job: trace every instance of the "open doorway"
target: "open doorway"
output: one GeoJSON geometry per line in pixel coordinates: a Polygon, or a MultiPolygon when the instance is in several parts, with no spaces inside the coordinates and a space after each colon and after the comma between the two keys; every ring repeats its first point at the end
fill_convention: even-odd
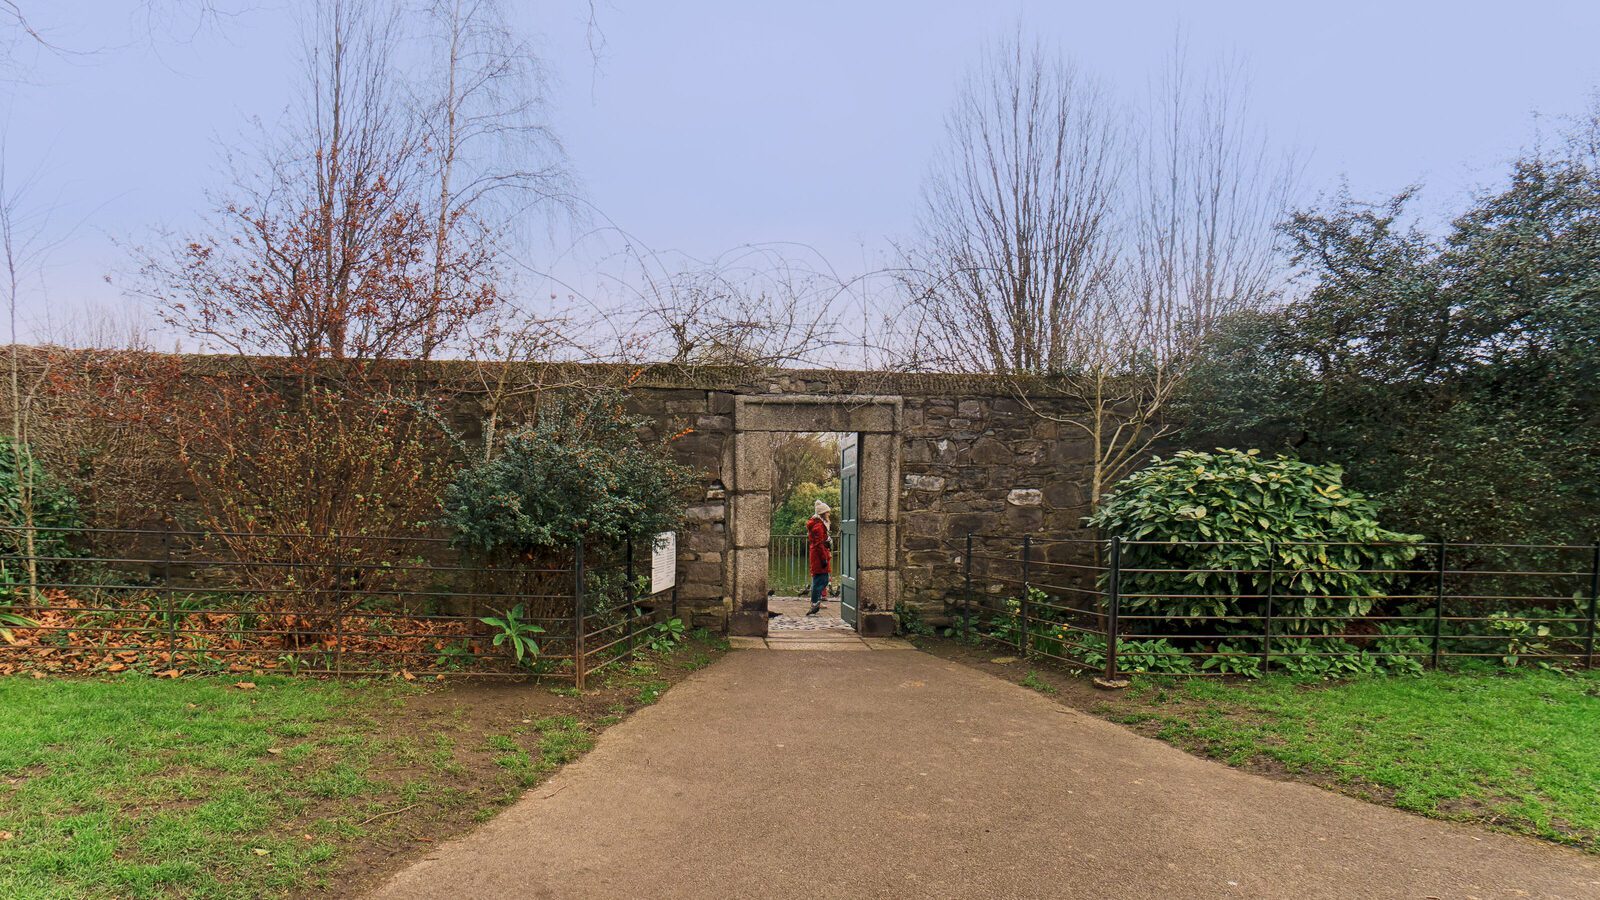
{"type": "Polygon", "coordinates": [[[771,517],[768,550],[768,632],[848,632],[854,630],[857,609],[855,576],[856,536],[857,435],[851,433],[799,432],[782,436],[774,443],[772,453],[771,517]],[[817,577],[826,562],[826,578],[817,577]]]}
{"type": "Polygon", "coordinates": [[[778,593],[769,583],[771,573],[774,449],[798,433],[820,436],[820,449],[839,453],[840,507],[834,520],[834,583],[838,584],[839,618],[864,636],[885,636],[895,631],[894,606],[899,590],[897,534],[901,398],[888,395],[738,395],[734,401],[734,438],[728,459],[732,484],[728,515],[732,554],[725,567],[732,601],[727,628],[732,635],[766,637],[770,629],[769,603],[778,593]]]}

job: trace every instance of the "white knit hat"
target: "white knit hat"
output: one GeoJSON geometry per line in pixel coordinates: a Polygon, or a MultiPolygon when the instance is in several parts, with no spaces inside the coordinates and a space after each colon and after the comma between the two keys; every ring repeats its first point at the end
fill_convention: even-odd
{"type": "Polygon", "coordinates": [[[831,507],[820,499],[815,501],[814,508],[814,515],[821,515],[831,511],[831,507]]]}

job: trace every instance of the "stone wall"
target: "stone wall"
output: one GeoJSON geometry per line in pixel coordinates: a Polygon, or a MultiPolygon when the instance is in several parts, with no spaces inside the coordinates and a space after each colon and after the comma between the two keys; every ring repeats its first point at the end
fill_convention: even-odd
{"type": "MultiPolygon", "coordinates": [[[[519,383],[565,386],[628,382],[631,407],[653,421],[656,436],[675,436],[671,452],[702,475],[680,541],[678,609],[692,623],[718,629],[765,628],[765,536],[772,510],[761,469],[770,467],[771,444],[783,431],[846,431],[862,433],[861,591],[864,609],[884,617],[900,603],[916,604],[927,617],[938,619],[962,587],[955,563],[967,533],[1080,535],[1087,511],[1088,449],[1080,431],[1058,421],[1076,410],[1044,385],[1029,386],[1029,409],[1015,399],[1009,383],[977,376],[817,371],[776,371],[658,366],[641,371],[608,366],[563,365],[518,372],[519,383]]],[[[397,364],[418,392],[452,396],[450,416],[469,444],[477,438],[483,416],[482,372],[458,361],[397,364]]],[[[218,376],[234,370],[238,357],[151,357],[193,376],[218,376]]],[[[191,494],[176,472],[162,469],[172,503],[181,506],[191,494]]],[[[502,409],[501,428],[518,420],[519,410],[502,409]]],[[[151,522],[119,521],[99,524],[137,528],[151,522]]],[[[252,369],[270,368],[282,361],[254,360],[252,369]]],[[[984,591],[1004,590],[997,582],[985,580],[984,591]]],[[[172,508],[154,512],[174,519],[172,508]]]]}
{"type": "MultiPolygon", "coordinates": [[[[631,392],[635,410],[656,420],[661,436],[691,430],[672,444],[679,460],[704,473],[704,491],[690,507],[681,547],[679,608],[694,624],[727,630],[749,608],[735,583],[735,553],[751,555],[744,572],[764,571],[765,554],[734,533],[766,528],[764,485],[754,493],[735,483],[740,455],[770,454],[772,422],[741,421],[742,398],[810,398],[819,408],[837,411],[807,424],[816,431],[853,431],[849,410],[860,408],[865,398],[893,398],[899,408],[894,426],[879,437],[892,452],[863,460],[863,493],[873,492],[874,482],[892,476],[897,509],[882,513],[893,527],[885,530],[891,562],[869,591],[883,610],[908,602],[933,621],[945,616],[947,602],[959,599],[961,584],[956,564],[968,532],[1010,535],[1090,536],[1081,523],[1088,510],[1089,449],[1081,431],[1055,420],[1074,411],[1066,399],[1030,393],[1031,410],[1016,400],[1003,382],[979,377],[792,371],[749,377],[694,370],[663,370],[639,380],[631,392]]],[[[880,555],[863,545],[863,562],[880,555]]]]}

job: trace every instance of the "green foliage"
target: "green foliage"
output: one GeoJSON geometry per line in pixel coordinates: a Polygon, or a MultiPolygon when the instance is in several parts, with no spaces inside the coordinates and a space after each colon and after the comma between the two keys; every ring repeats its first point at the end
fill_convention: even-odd
{"type": "Polygon", "coordinates": [[[666,653],[671,651],[686,639],[686,630],[683,621],[677,617],[653,625],[646,636],[647,646],[656,653],[666,653]]]}
{"type": "Polygon", "coordinates": [[[807,520],[814,514],[814,502],[819,499],[837,512],[840,505],[840,483],[836,478],[820,485],[810,482],[800,483],[784,498],[773,511],[771,519],[771,534],[804,534],[807,520]]]}
{"type": "Polygon", "coordinates": [[[1346,641],[1337,639],[1315,640],[1303,639],[1279,650],[1275,647],[1272,662],[1273,667],[1295,677],[1305,679],[1334,679],[1383,674],[1386,668],[1380,658],[1346,641]]]}
{"type": "Polygon", "coordinates": [[[1417,537],[1385,530],[1378,524],[1375,503],[1343,485],[1340,467],[1314,465],[1282,457],[1264,459],[1256,451],[1218,450],[1214,453],[1181,451],[1123,479],[1089,521],[1106,533],[1123,538],[1122,608],[1128,612],[1166,617],[1173,625],[1186,626],[1203,617],[1231,622],[1260,616],[1270,570],[1277,626],[1288,632],[1337,631],[1347,619],[1368,614],[1390,580],[1381,571],[1399,569],[1415,555],[1417,537]]]}
{"type": "MultiPolygon", "coordinates": [[[[25,557],[29,555],[27,533],[29,524],[36,529],[33,533],[33,557],[64,557],[72,555],[69,540],[83,527],[78,504],[72,493],[47,473],[33,455],[6,438],[0,438],[0,589],[25,581],[25,557]],[[31,518],[27,513],[31,504],[31,518]]],[[[46,560],[37,566],[42,571],[51,571],[59,564],[46,560]]]]}
{"type": "Polygon", "coordinates": [[[1406,224],[1409,192],[1377,206],[1341,198],[1330,208],[1297,213],[1284,229],[1308,291],[1280,308],[1232,317],[1210,336],[1173,412],[1193,445],[1252,445],[1291,451],[1306,461],[1348,465],[1357,487],[1383,495],[1389,523],[1406,530],[1462,541],[1521,543],[1587,542],[1600,507],[1600,408],[1600,263],[1600,178],[1592,155],[1568,156],[1561,149],[1517,161],[1502,189],[1480,196],[1441,236],[1406,224]]]}
{"type": "Polygon", "coordinates": [[[14,628],[35,627],[38,623],[33,620],[19,614],[0,610],[0,639],[9,644],[15,643],[14,628]]]}
{"type": "Polygon", "coordinates": [[[1118,640],[1118,671],[1122,673],[1171,674],[1186,674],[1194,671],[1194,658],[1183,654],[1178,647],[1164,639],[1118,640]]]}
{"type": "Polygon", "coordinates": [[[1200,668],[1204,671],[1215,671],[1220,674],[1240,676],[1250,678],[1258,677],[1261,673],[1261,659],[1258,652],[1241,643],[1233,643],[1224,641],[1217,646],[1215,654],[1204,659],[1200,668]]]}
{"type": "Polygon", "coordinates": [[[1516,667],[1524,656],[1540,656],[1551,652],[1551,628],[1546,625],[1499,610],[1489,615],[1488,628],[1491,634],[1498,638],[1502,663],[1508,667],[1516,667]]]}
{"type": "Polygon", "coordinates": [[[496,629],[492,642],[495,647],[507,646],[518,664],[532,665],[540,651],[533,636],[545,632],[541,626],[523,620],[525,608],[520,604],[496,617],[482,617],[480,621],[496,629]]]}
{"type": "Polygon", "coordinates": [[[1020,685],[1045,694],[1054,694],[1058,693],[1058,689],[1042,679],[1038,676],[1037,672],[1030,670],[1019,682],[1020,685]]]}
{"type": "Polygon", "coordinates": [[[916,636],[930,636],[934,634],[934,628],[924,620],[920,610],[914,606],[906,603],[898,603],[894,610],[897,620],[899,633],[916,636]]]}
{"type": "Polygon", "coordinates": [[[1431,644],[1418,627],[1402,623],[1385,623],[1379,623],[1379,633],[1384,636],[1373,644],[1373,655],[1388,674],[1405,675],[1421,675],[1425,669],[1425,659],[1431,654],[1431,644]]]}
{"type": "Polygon", "coordinates": [[[681,523],[685,494],[695,481],[690,470],[672,460],[666,443],[640,440],[639,433],[651,426],[650,420],[624,412],[624,393],[610,390],[561,398],[542,411],[532,426],[508,438],[499,456],[461,472],[444,494],[445,521],[455,532],[457,545],[489,557],[531,556],[567,549],[581,541],[598,540],[614,544],[630,534],[637,536],[673,530],[681,523]]]}

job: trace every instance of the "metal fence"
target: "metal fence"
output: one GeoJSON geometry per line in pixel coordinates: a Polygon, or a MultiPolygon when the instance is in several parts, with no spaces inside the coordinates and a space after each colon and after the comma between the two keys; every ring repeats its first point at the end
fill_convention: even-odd
{"type": "Polygon", "coordinates": [[[266,670],[291,674],[433,676],[443,674],[550,676],[583,685],[588,675],[634,653],[638,635],[657,619],[652,604],[636,595],[632,545],[597,552],[577,546],[546,561],[487,565],[471,560],[440,537],[111,529],[37,529],[0,529],[10,550],[0,562],[0,610],[20,619],[0,647],[0,671],[139,671],[192,673],[266,670]],[[538,650],[519,662],[491,618],[505,619],[511,613],[538,650]]]}
{"type": "Polygon", "coordinates": [[[810,575],[807,534],[772,534],[769,540],[768,580],[769,588],[778,594],[803,595],[809,588],[811,579],[810,575]]]}
{"type": "Polygon", "coordinates": [[[1257,542],[1167,542],[972,535],[952,544],[962,577],[957,627],[963,636],[982,635],[1013,646],[1023,655],[1044,657],[1112,678],[1139,672],[1181,675],[1252,675],[1278,670],[1327,674],[1420,670],[1469,659],[1497,659],[1504,663],[1594,666],[1600,587],[1600,545],[1425,543],[1257,542]]]}

